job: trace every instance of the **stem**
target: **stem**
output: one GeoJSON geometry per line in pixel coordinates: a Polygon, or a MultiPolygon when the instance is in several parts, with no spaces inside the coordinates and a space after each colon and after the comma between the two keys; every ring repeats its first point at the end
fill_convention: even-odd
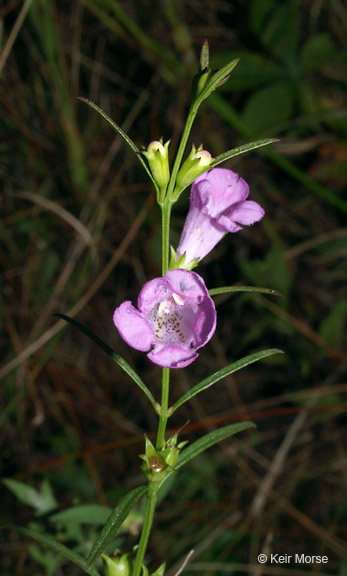
{"type": "Polygon", "coordinates": [[[176,181],[176,177],[181,164],[182,159],[186,146],[190,132],[198,110],[200,104],[195,101],[191,106],[183,132],[173,167],[167,192],[167,199],[171,202],[171,197],[173,192],[176,181]]]}
{"type": "MultiPolygon", "coordinates": [[[[162,214],[162,275],[164,276],[169,267],[170,220],[171,214],[171,210],[173,202],[171,198],[176,182],[176,177],[182,161],[183,156],[191,129],[193,123],[198,110],[199,104],[193,103],[190,109],[177,153],[171,175],[167,191],[165,200],[159,202],[162,214]]],[[[152,525],[156,502],[156,496],[159,485],[149,482],[146,504],[145,517],[138,549],[135,560],[132,576],[140,576],[142,569],[142,565],[144,558],[152,525]]],[[[165,435],[168,416],[170,368],[163,368],[162,373],[162,389],[161,406],[157,436],[156,449],[158,451],[162,450],[165,445],[165,435]]]]}
{"type": "Polygon", "coordinates": [[[165,442],[165,436],[166,426],[168,418],[168,413],[169,390],[170,368],[163,368],[162,377],[162,389],[161,408],[159,422],[157,437],[156,450],[160,450],[164,448],[165,442]]]}
{"type": "Polygon", "coordinates": [[[162,214],[162,275],[164,276],[169,266],[169,253],[170,231],[170,227],[171,209],[172,205],[168,200],[161,206],[162,214]]]}
{"type": "Polygon", "coordinates": [[[152,525],[156,502],[156,496],[158,488],[158,485],[150,484],[147,494],[146,506],[144,522],[143,526],[140,540],[136,556],[132,573],[132,576],[140,576],[142,569],[142,565],[144,558],[152,525]]]}

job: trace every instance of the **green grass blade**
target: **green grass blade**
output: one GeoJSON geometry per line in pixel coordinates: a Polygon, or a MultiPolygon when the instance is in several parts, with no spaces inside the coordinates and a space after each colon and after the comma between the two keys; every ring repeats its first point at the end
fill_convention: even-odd
{"type": "Polygon", "coordinates": [[[63,314],[57,313],[54,315],[68,322],[77,328],[86,335],[114,360],[114,361],[137,385],[147,397],[156,411],[156,402],[150,391],[140,377],[130,365],[118,354],[109,346],[86,327],[77,321],[63,314]]]}
{"type": "Polygon", "coordinates": [[[247,356],[223,368],[205,379],[196,385],[187,392],[173,405],[171,414],[177,410],[182,404],[189,400],[202,391],[208,388],[223,378],[255,362],[273,354],[279,353],[283,353],[283,351],[278,349],[268,349],[247,356]]]}
{"type": "Polygon", "coordinates": [[[117,133],[121,136],[128,146],[135,154],[141,163],[153,183],[155,187],[156,191],[158,191],[158,187],[142,155],[140,150],[127,134],[100,108],[96,104],[89,100],[80,96],[78,99],[84,102],[93,109],[106,120],[117,133]]]}
{"type": "Polygon", "coordinates": [[[240,292],[246,292],[259,293],[273,295],[278,296],[283,298],[283,294],[276,290],[272,289],[258,287],[248,286],[226,286],[224,287],[220,287],[209,290],[209,296],[215,296],[221,294],[240,292]]]}
{"type": "Polygon", "coordinates": [[[245,153],[260,147],[266,146],[272,143],[280,141],[279,139],[273,138],[268,138],[242,145],[236,148],[230,150],[216,157],[210,164],[209,169],[210,169],[233,157],[243,153],[245,153]]]}
{"type": "Polygon", "coordinates": [[[147,486],[142,486],[136,488],[124,496],[122,499],[112,512],[109,517],[102,531],[100,536],[94,544],[87,561],[86,565],[88,572],[91,567],[101,555],[106,547],[110,542],[117,531],[119,529],[133,507],[140,498],[144,495],[148,488],[147,486]]]}
{"type": "Polygon", "coordinates": [[[179,469],[193,458],[212,446],[229,437],[237,433],[250,428],[255,427],[255,424],[249,421],[235,423],[221,428],[220,428],[209,433],[199,439],[182,451],[176,464],[175,469],[179,469]]]}
{"type": "MultiPolygon", "coordinates": [[[[83,557],[76,553],[71,550],[50,536],[32,529],[30,529],[9,525],[5,525],[0,528],[3,529],[13,530],[31,538],[43,545],[47,546],[59,553],[65,558],[71,561],[78,566],[85,572],[87,571],[86,561],[83,557]]],[[[100,576],[99,572],[94,568],[92,568],[88,571],[91,576],[100,576]]]]}

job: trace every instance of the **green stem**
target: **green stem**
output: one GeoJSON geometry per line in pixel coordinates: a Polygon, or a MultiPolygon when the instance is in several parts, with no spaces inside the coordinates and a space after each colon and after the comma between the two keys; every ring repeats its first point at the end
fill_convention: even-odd
{"type": "MultiPolygon", "coordinates": [[[[159,202],[162,214],[162,275],[164,276],[169,267],[170,222],[172,205],[173,204],[172,195],[175,186],[177,173],[180,167],[187,142],[194,120],[198,110],[199,104],[193,103],[190,109],[177,153],[173,167],[167,191],[166,198],[159,202]]],[[[132,576],[140,576],[144,558],[152,525],[155,508],[158,485],[149,482],[149,486],[146,503],[145,518],[138,549],[135,560],[132,576]]],[[[157,451],[164,449],[165,443],[165,435],[168,416],[170,368],[163,368],[162,373],[162,395],[156,446],[157,451]]]]}
{"type": "Polygon", "coordinates": [[[162,375],[162,390],[161,407],[157,437],[156,450],[160,450],[164,448],[165,442],[165,434],[168,417],[169,388],[170,372],[170,368],[163,368],[162,375]]]}
{"type": "Polygon", "coordinates": [[[199,108],[199,104],[196,100],[191,106],[183,132],[180,143],[172,170],[167,192],[167,199],[171,202],[172,195],[176,182],[176,177],[182,161],[183,156],[186,146],[191,129],[199,108]]]}
{"type": "Polygon", "coordinates": [[[153,484],[150,483],[147,495],[145,515],[141,536],[136,556],[132,573],[132,576],[140,576],[142,569],[142,565],[146,551],[149,537],[151,529],[155,510],[157,490],[159,485],[153,484]]]}
{"type": "Polygon", "coordinates": [[[169,266],[169,255],[170,233],[170,226],[171,210],[172,206],[170,202],[166,201],[161,207],[162,213],[162,275],[164,276],[169,266]]]}

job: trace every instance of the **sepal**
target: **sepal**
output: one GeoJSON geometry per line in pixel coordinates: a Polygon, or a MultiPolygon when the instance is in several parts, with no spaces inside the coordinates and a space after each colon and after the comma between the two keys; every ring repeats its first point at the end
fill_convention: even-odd
{"type": "Polygon", "coordinates": [[[157,451],[148,437],[145,437],[145,453],[139,456],[143,461],[141,468],[148,481],[154,483],[161,483],[167,475],[174,471],[174,467],[178,460],[181,450],[187,442],[186,441],[182,442],[177,445],[177,433],[165,443],[164,449],[157,451]]]}
{"type": "Polygon", "coordinates": [[[104,576],[131,576],[132,570],[132,561],[129,554],[124,554],[120,556],[115,556],[113,559],[105,554],[102,554],[102,558],[104,563],[104,576]]]}
{"type": "Polygon", "coordinates": [[[199,258],[194,259],[190,262],[186,264],[186,253],[185,253],[181,256],[177,258],[176,252],[172,246],[170,246],[170,254],[169,269],[183,269],[192,270],[197,266],[199,262],[199,258]]]}

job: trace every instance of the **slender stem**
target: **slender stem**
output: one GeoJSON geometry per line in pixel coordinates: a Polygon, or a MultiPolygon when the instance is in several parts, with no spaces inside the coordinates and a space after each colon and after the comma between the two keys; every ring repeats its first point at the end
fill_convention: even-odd
{"type": "MultiPolygon", "coordinates": [[[[164,276],[169,267],[170,220],[172,204],[171,196],[174,189],[177,174],[180,166],[192,125],[199,107],[193,104],[190,109],[174,164],[165,200],[159,202],[162,214],[162,275],[164,276]]],[[[149,486],[146,503],[145,517],[138,549],[135,560],[132,576],[140,576],[141,573],[143,560],[145,555],[154,515],[158,485],[149,482],[149,486]]],[[[157,436],[156,450],[161,451],[165,445],[165,435],[168,416],[170,368],[163,368],[162,373],[162,389],[161,406],[157,436]]]]}
{"type": "Polygon", "coordinates": [[[165,444],[165,434],[168,417],[169,388],[170,372],[170,368],[163,368],[162,375],[162,388],[161,409],[157,437],[156,449],[159,450],[163,449],[165,444]]]}
{"type": "Polygon", "coordinates": [[[169,265],[169,254],[170,232],[170,226],[171,210],[172,206],[170,202],[166,201],[161,207],[162,213],[162,275],[164,275],[168,269],[169,265]]]}
{"type": "Polygon", "coordinates": [[[143,526],[140,540],[136,556],[132,573],[132,576],[140,576],[143,562],[146,550],[151,529],[155,510],[157,489],[158,489],[158,485],[154,484],[150,484],[147,494],[146,506],[144,522],[143,526]]]}
{"type": "Polygon", "coordinates": [[[172,195],[176,182],[176,177],[181,164],[182,158],[185,150],[189,135],[199,107],[199,102],[198,104],[196,100],[191,106],[183,132],[173,167],[167,192],[167,198],[170,202],[172,195]]]}

